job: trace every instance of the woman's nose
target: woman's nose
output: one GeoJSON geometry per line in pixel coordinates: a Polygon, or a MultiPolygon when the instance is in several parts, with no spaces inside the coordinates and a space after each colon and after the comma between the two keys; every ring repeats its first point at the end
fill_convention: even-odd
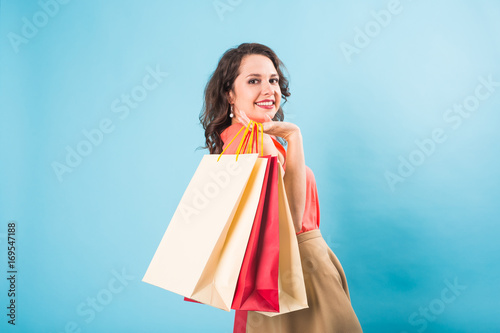
{"type": "Polygon", "coordinates": [[[268,82],[264,82],[262,86],[262,93],[263,95],[272,94],[273,92],[273,90],[271,84],[268,82]]]}

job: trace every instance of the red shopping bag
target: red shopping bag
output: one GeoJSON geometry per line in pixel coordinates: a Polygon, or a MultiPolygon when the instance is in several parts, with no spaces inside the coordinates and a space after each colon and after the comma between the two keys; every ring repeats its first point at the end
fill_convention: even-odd
{"type": "Polygon", "coordinates": [[[278,194],[278,168],[276,156],[263,156],[269,159],[260,199],[249,240],[243,261],[231,309],[256,311],[279,312],[278,274],[279,270],[279,217],[278,194]]]}

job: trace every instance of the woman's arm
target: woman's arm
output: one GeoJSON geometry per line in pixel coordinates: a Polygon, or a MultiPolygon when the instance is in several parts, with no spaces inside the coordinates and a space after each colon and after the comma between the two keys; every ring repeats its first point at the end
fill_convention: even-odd
{"type": "Polygon", "coordinates": [[[296,232],[300,231],[302,227],[302,221],[305,209],[306,191],[306,178],[305,161],[303,147],[302,136],[298,126],[296,131],[292,132],[284,138],[288,143],[286,163],[286,171],[284,177],[284,183],[292,217],[296,232]]]}

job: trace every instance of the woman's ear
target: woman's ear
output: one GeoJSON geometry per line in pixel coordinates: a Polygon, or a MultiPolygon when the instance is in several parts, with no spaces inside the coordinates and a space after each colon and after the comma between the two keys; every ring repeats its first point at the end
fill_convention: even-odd
{"type": "Polygon", "coordinates": [[[226,96],[229,103],[230,104],[234,104],[234,95],[231,89],[229,92],[226,92],[226,96]]]}

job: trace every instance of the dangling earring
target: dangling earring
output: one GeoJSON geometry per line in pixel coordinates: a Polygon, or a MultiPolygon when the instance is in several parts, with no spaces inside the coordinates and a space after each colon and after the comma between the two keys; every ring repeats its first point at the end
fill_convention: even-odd
{"type": "Polygon", "coordinates": [[[230,105],[230,115],[229,115],[232,119],[234,117],[233,110],[233,105],[230,105]]]}

